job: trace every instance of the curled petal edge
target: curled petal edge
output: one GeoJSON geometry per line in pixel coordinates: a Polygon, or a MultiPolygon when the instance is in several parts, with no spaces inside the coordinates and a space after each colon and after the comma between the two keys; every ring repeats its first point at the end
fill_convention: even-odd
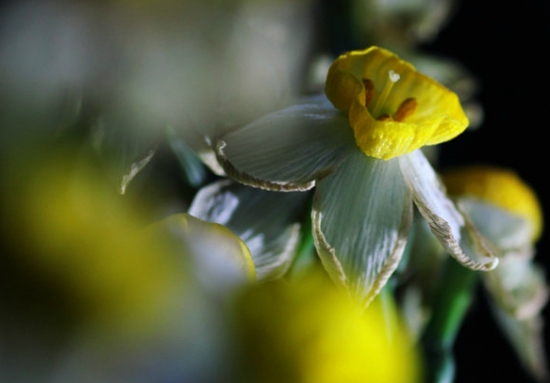
{"type": "Polygon", "coordinates": [[[418,208],[427,221],[432,231],[444,247],[446,251],[462,265],[473,270],[489,271],[497,267],[499,260],[491,251],[488,244],[475,227],[466,214],[463,214],[458,206],[457,209],[464,219],[465,230],[467,230],[472,239],[475,250],[482,256],[488,258],[488,262],[477,262],[464,253],[460,244],[454,236],[450,224],[442,218],[433,213],[420,199],[416,198],[413,190],[413,197],[418,208]]]}
{"type": "MultiPolygon", "coordinates": [[[[315,185],[315,180],[304,183],[291,183],[275,182],[263,180],[238,170],[233,165],[226,156],[223,149],[227,144],[222,140],[218,140],[215,147],[217,160],[227,175],[229,177],[243,184],[265,190],[285,192],[302,191],[306,191],[312,189],[315,185]]],[[[331,172],[327,170],[327,174],[319,174],[318,178],[327,175],[331,172]]]]}
{"type": "MultiPolygon", "coordinates": [[[[409,206],[404,208],[404,213],[399,228],[396,242],[390,255],[385,261],[382,268],[373,282],[371,288],[362,299],[364,303],[364,307],[367,307],[383,288],[393,273],[397,268],[402,257],[406,246],[412,223],[413,214],[412,203],[409,206]]],[[[314,242],[322,262],[328,273],[335,282],[349,291],[348,279],[339,260],[337,258],[335,249],[329,244],[321,229],[322,214],[314,203],[312,209],[312,221],[314,242]]]]}
{"type": "Polygon", "coordinates": [[[495,268],[500,260],[490,251],[489,243],[477,230],[467,215],[447,196],[445,187],[426,158],[419,149],[409,154],[400,157],[400,163],[405,177],[405,181],[411,191],[416,206],[429,225],[432,232],[437,238],[446,251],[462,265],[473,270],[489,271],[495,268]]]}
{"type": "MultiPolygon", "coordinates": [[[[259,258],[260,254],[254,250],[255,248],[252,244],[248,242],[250,238],[250,231],[246,234],[235,229],[230,222],[231,220],[225,215],[226,219],[220,220],[218,216],[211,215],[212,201],[215,201],[217,196],[224,192],[225,188],[230,186],[239,184],[229,179],[225,179],[213,183],[200,189],[196,195],[187,213],[202,220],[218,223],[225,226],[231,230],[243,240],[248,247],[252,257],[256,271],[256,276],[259,281],[266,281],[281,278],[289,269],[296,255],[301,236],[301,223],[296,223],[292,224],[282,231],[283,235],[287,237],[284,247],[275,253],[279,254],[267,264],[265,260],[259,258]]],[[[235,211],[231,210],[231,216],[234,216],[235,211]]],[[[252,238],[256,238],[255,234],[252,238]]]]}
{"type": "Polygon", "coordinates": [[[290,268],[292,263],[295,258],[300,241],[300,235],[301,225],[297,223],[292,225],[289,231],[289,238],[286,245],[277,260],[277,261],[265,266],[257,266],[256,271],[257,275],[260,275],[259,280],[264,281],[276,280],[284,276],[290,268]]]}

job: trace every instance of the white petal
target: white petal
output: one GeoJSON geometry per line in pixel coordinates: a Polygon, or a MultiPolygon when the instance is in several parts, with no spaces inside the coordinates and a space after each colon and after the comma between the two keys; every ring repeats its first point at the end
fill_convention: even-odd
{"type": "Polygon", "coordinates": [[[438,238],[445,249],[463,265],[475,270],[491,270],[498,264],[498,260],[486,247],[484,240],[469,221],[467,217],[462,214],[447,196],[444,187],[430,164],[420,150],[399,157],[400,165],[406,182],[411,190],[416,205],[430,226],[433,233],[438,238]]]}
{"type": "Polygon", "coordinates": [[[337,110],[323,97],[309,98],[306,103],[299,104],[268,115],[242,128],[223,137],[217,144],[218,158],[228,175],[240,182],[262,188],[282,191],[311,189],[314,185],[316,180],[331,173],[345,158],[355,146],[352,131],[346,116],[337,110]]]}
{"type": "Polygon", "coordinates": [[[519,249],[530,243],[533,236],[534,227],[529,221],[517,215],[508,212],[496,206],[471,197],[461,197],[457,202],[461,210],[468,215],[475,226],[483,235],[500,249],[505,250],[519,249]]]}
{"type": "Polygon", "coordinates": [[[356,150],[339,168],[335,173],[321,180],[318,184],[314,200],[312,216],[316,246],[325,267],[333,279],[349,287],[353,294],[361,296],[367,304],[379,292],[395,269],[403,253],[412,220],[412,199],[402,176],[398,160],[385,161],[371,158],[356,150]]]}
{"type": "Polygon", "coordinates": [[[255,271],[251,254],[243,241],[227,228],[219,224],[205,221],[184,213],[179,213],[168,217],[151,225],[150,230],[167,230],[179,240],[186,255],[192,262],[194,275],[206,289],[217,294],[226,294],[245,284],[256,279],[255,271]]]}
{"type": "Polygon", "coordinates": [[[221,224],[229,228],[245,242],[251,253],[255,266],[258,280],[266,280],[282,277],[287,271],[295,257],[299,244],[300,218],[304,214],[308,193],[280,193],[260,190],[235,183],[229,180],[224,180],[210,185],[200,190],[196,196],[189,210],[189,214],[205,220],[221,224]]]}
{"type": "MultiPolygon", "coordinates": [[[[532,262],[530,258],[521,254],[514,253],[506,254],[500,258],[499,267],[489,273],[485,274],[483,280],[494,301],[500,306],[500,308],[507,311],[517,319],[525,319],[539,314],[548,299],[549,292],[545,279],[544,270],[539,266],[532,262]]],[[[529,254],[533,250],[529,247],[524,250],[529,254]]]]}
{"type": "Polygon", "coordinates": [[[544,382],[548,380],[549,374],[547,362],[547,354],[545,350],[543,326],[544,322],[542,315],[538,315],[524,319],[517,319],[508,312],[495,305],[491,305],[492,310],[499,325],[510,342],[522,363],[538,382],[544,382]]]}

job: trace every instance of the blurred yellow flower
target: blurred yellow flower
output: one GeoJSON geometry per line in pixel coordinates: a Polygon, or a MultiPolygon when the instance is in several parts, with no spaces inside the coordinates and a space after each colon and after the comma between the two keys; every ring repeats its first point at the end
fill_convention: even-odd
{"type": "Polygon", "coordinates": [[[542,209],[535,193],[515,172],[491,166],[472,166],[452,170],[441,174],[450,195],[456,199],[458,204],[469,216],[472,222],[484,236],[499,258],[499,267],[492,271],[483,275],[483,282],[492,299],[491,306],[496,319],[528,371],[540,381],[545,381],[549,375],[543,341],[543,317],[541,313],[548,300],[549,290],[545,275],[544,269],[534,261],[535,252],[534,243],[540,236],[543,224],[542,209]]]}
{"type": "Polygon", "coordinates": [[[185,292],[190,284],[198,281],[202,286],[218,292],[255,280],[255,269],[248,247],[225,226],[200,220],[187,214],[177,214],[152,224],[147,223],[146,205],[134,203],[116,193],[116,189],[87,163],[75,164],[74,159],[61,151],[57,155],[45,155],[40,165],[34,164],[34,168],[24,166],[17,169],[21,176],[19,181],[10,182],[6,191],[11,221],[12,245],[27,265],[66,289],[74,300],[74,306],[88,324],[97,325],[114,332],[135,334],[159,330],[175,308],[185,304],[185,292]]]}
{"type": "Polygon", "coordinates": [[[512,171],[489,166],[479,166],[456,169],[448,171],[444,174],[444,182],[450,195],[476,197],[482,200],[493,204],[513,214],[516,214],[522,217],[532,224],[533,228],[531,239],[533,243],[540,237],[542,230],[543,223],[542,210],[534,191],[526,184],[512,171]]]}
{"type": "Polygon", "coordinates": [[[434,145],[450,140],[464,131],[468,125],[468,120],[455,93],[452,92],[432,79],[417,72],[412,65],[398,58],[395,54],[378,47],[371,47],[362,51],[352,51],[339,56],[329,69],[325,89],[326,95],[335,107],[349,114],[349,120],[354,132],[357,145],[366,155],[386,160],[411,152],[425,145],[434,145]]]}
{"type": "Polygon", "coordinates": [[[0,323],[0,331],[16,333],[11,339],[0,339],[0,348],[14,350],[14,359],[25,360],[4,372],[4,360],[0,360],[0,381],[60,381],[56,376],[64,376],[63,381],[81,381],[85,375],[93,381],[136,382],[135,376],[146,376],[153,381],[177,380],[194,383],[199,375],[209,382],[225,372],[224,303],[237,287],[255,280],[255,269],[248,249],[240,239],[224,226],[200,220],[185,214],[177,214],[150,225],[152,212],[148,201],[134,200],[118,194],[116,189],[79,149],[56,145],[13,156],[9,166],[0,168],[0,202],[4,208],[0,214],[2,279],[6,287],[0,299],[0,308],[7,320],[0,323]],[[36,309],[35,299],[44,300],[44,308],[36,309]],[[17,334],[28,334],[33,342],[27,342],[17,334]]]}
{"type": "Polygon", "coordinates": [[[278,383],[282,382],[305,383],[411,383],[420,381],[422,364],[407,332],[398,318],[385,316],[381,302],[377,299],[365,310],[347,294],[336,288],[326,277],[318,275],[307,275],[288,282],[280,280],[250,287],[237,301],[235,311],[238,334],[242,339],[240,346],[244,365],[240,368],[246,373],[245,382],[278,383]]]}
{"type": "Polygon", "coordinates": [[[116,190],[88,163],[74,161],[77,157],[64,149],[59,149],[57,154],[43,154],[38,164],[34,159],[16,168],[17,176],[6,182],[5,196],[8,208],[6,215],[10,217],[11,248],[28,270],[34,270],[64,290],[70,297],[73,309],[79,314],[86,325],[98,326],[104,331],[132,336],[146,335],[159,330],[168,318],[167,314],[177,302],[183,302],[188,278],[186,268],[173,243],[155,234],[143,232],[146,223],[143,206],[130,205],[128,200],[116,194],[116,190]]]}

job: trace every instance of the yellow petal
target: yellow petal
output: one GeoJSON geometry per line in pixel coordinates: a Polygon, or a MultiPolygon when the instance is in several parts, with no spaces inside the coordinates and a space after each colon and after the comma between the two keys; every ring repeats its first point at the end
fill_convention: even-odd
{"type": "Polygon", "coordinates": [[[425,121],[420,124],[409,123],[393,121],[377,121],[370,114],[367,109],[363,107],[358,103],[354,103],[351,108],[349,119],[354,131],[355,138],[357,145],[366,155],[377,158],[387,160],[413,151],[423,146],[430,139],[441,124],[441,120],[425,121]]]}
{"type": "Polygon", "coordinates": [[[335,107],[345,112],[349,112],[351,106],[358,95],[364,100],[365,90],[361,82],[357,77],[335,65],[340,59],[340,57],[329,69],[325,86],[325,92],[328,98],[335,107]]]}
{"type": "Polygon", "coordinates": [[[521,216],[531,222],[534,228],[532,239],[533,242],[539,238],[542,231],[543,221],[541,207],[534,191],[526,184],[521,180],[517,174],[511,171],[494,167],[486,166],[474,166],[452,170],[441,175],[450,195],[459,196],[473,196],[498,206],[510,212],[521,216]]]}
{"type": "Polygon", "coordinates": [[[413,151],[425,145],[433,145],[448,141],[464,131],[468,125],[468,120],[461,106],[457,95],[432,79],[417,72],[412,65],[398,58],[395,54],[378,47],[372,47],[362,51],[354,51],[341,55],[332,65],[328,73],[325,89],[327,96],[336,108],[349,113],[350,123],[354,131],[357,144],[364,153],[370,156],[387,160],[413,151]],[[394,115],[403,101],[413,97],[417,104],[416,110],[403,121],[386,120],[378,122],[377,118],[385,114],[394,115]],[[374,91],[371,105],[366,105],[366,92],[364,84],[365,79],[374,83],[374,91]],[[391,83],[388,91],[389,76],[395,76],[399,79],[391,83]]]}

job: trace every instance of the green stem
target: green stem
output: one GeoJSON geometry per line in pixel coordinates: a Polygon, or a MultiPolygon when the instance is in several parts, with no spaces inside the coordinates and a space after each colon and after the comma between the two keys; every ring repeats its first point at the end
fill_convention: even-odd
{"type": "Polygon", "coordinates": [[[379,296],[380,296],[383,313],[386,326],[385,325],[387,338],[390,343],[391,343],[394,337],[394,330],[396,326],[397,320],[397,309],[393,293],[393,289],[388,282],[380,292],[379,296]]]}
{"type": "Polygon", "coordinates": [[[443,273],[432,306],[432,315],[423,336],[422,343],[426,355],[428,366],[426,383],[449,383],[453,381],[455,368],[452,352],[453,345],[464,318],[471,304],[477,280],[477,273],[462,266],[453,259],[449,258],[444,266],[443,273]]]}
{"type": "Polygon", "coordinates": [[[298,248],[296,257],[287,275],[291,278],[305,270],[310,268],[310,266],[316,262],[316,257],[314,251],[314,242],[312,234],[312,229],[311,214],[308,214],[311,211],[312,201],[310,197],[306,211],[308,212],[304,217],[300,230],[300,234],[301,242],[298,248]]]}

